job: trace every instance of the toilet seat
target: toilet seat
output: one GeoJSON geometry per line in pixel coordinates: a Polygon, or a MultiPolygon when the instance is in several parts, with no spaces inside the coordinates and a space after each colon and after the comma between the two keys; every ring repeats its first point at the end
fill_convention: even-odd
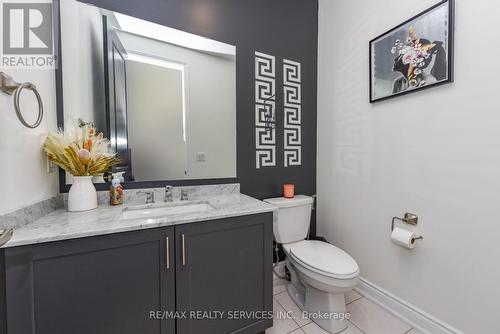
{"type": "Polygon", "coordinates": [[[304,240],[287,245],[284,245],[286,250],[293,259],[301,265],[315,273],[329,277],[342,280],[352,279],[359,276],[359,268],[355,260],[348,254],[344,251],[326,242],[310,240],[304,240]]]}

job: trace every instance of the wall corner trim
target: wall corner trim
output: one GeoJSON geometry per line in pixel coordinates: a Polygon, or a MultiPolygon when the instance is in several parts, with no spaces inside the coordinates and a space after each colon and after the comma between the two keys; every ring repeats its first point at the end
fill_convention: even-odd
{"type": "Polygon", "coordinates": [[[358,286],[355,290],[368,299],[377,304],[418,330],[423,333],[430,334],[465,334],[442,321],[421,310],[369,281],[364,278],[360,278],[360,282],[358,286]]]}

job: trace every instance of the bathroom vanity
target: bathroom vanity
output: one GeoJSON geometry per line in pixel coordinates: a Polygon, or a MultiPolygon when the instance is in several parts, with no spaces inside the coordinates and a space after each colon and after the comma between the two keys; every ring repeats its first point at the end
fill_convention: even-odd
{"type": "MultiPolygon", "coordinates": [[[[112,171],[122,173],[127,205],[110,207],[104,175],[96,175],[94,181],[100,205],[96,210],[70,213],[60,204],[58,210],[48,212],[45,205],[20,210],[24,216],[38,215],[36,219],[20,217],[10,240],[0,248],[0,334],[217,334],[226,333],[257,334],[272,326],[272,206],[241,194],[238,186],[226,183],[237,182],[236,131],[236,46],[207,38],[73,0],[53,1],[59,54],[56,74],[58,127],[79,132],[94,128],[103,133],[121,162],[112,171]],[[189,201],[179,201],[181,191],[187,191],[189,201]],[[167,184],[177,186],[173,194],[165,192],[167,184]],[[145,196],[134,189],[146,190],[149,206],[144,204],[145,196]],[[185,187],[200,184],[204,187],[185,187]]],[[[61,203],[72,185],[74,179],[60,168],[59,173],[61,203]]],[[[0,217],[0,229],[11,227],[11,217],[0,217]]]]}
{"type": "Polygon", "coordinates": [[[118,208],[102,205],[97,210],[80,213],[70,213],[62,209],[56,211],[14,231],[14,236],[0,251],[0,274],[5,283],[0,288],[0,333],[19,334],[29,333],[42,334],[176,333],[181,334],[259,333],[272,326],[272,237],[272,206],[240,194],[209,197],[205,200],[213,209],[204,211],[169,215],[152,218],[120,219],[128,206],[118,208]]]}

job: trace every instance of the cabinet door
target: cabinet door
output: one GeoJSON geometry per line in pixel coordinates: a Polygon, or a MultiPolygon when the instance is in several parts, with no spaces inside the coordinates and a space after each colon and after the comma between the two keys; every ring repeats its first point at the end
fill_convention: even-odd
{"type": "Polygon", "coordinates": [[[7,324],[9,334],[108,334],[112,333],[129,334],[175,334],[175,320],[155,320],[151,312],[163,310],[175,310],[175,270],[173,252],[173,228],[163,228],[78,239],[5,249],[6,278],[7,324]],[[170,249],[167,253],[167,242],[170,249]]]}
{"type": "Polygon", "coordinates": [[[187,319],[177,319],[177,334],[258,333],[273,325],[269,317],[272,311],[272,213],[224,219],[208,222],[181,225],[175,227],[177,267],[176,283],[177,311],[187,311],[187,319]],[[213,313],[200,313],[193,319],[193,312],[211,311],[213,313]],[[225,312],[222,316],[213,311],[225,312]],[[213,316],[217,319],[208,319],[213,316]]]}

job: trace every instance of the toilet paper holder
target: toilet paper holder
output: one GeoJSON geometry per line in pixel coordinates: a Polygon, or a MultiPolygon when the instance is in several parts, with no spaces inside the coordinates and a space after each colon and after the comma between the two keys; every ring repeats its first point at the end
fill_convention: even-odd
{"type": "MultiPolygon", "coordinates": [[[[395,230],[394,229],[395,223],[396,221],[400,221],[410,225],[417,225],[418,223],[418,217],[416,214],[407,212],[408,213],[405,213],[403,217],[393,217],[391,227],[391,231],[395,230]]],[[[423,240],[423,236],[418,236],[420,237],[415,238],[415,240],[423,240]]]]}

